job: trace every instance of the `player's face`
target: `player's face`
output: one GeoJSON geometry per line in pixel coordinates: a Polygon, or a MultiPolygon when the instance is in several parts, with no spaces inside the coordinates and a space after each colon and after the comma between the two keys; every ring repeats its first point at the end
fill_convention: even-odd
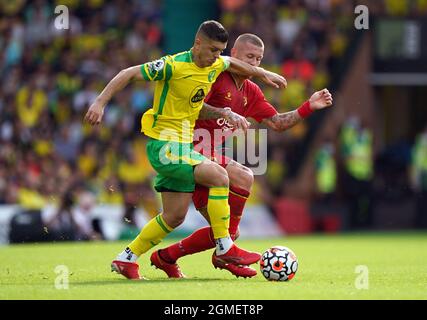
{"type": "Polygon", "coordinates": [[[218,59],[220,55],[226,47],[227,43],[223,43],[205,38],[197,38],[195,44],[194,49],[194,53],[199,57],[200,67],[207,67],[212,65],[218,59]]]}
{"type": "Polygon", "coordinates": [[[262,60],[264,52],[264,48],[262,47],[257,46],[249,42],[244,42],[246,43],[240,43],[233,48],[231,52],[231,56],[238,59],[243,61],[253,66],[254,66],[258,67],[260,64],[262,60]]]}

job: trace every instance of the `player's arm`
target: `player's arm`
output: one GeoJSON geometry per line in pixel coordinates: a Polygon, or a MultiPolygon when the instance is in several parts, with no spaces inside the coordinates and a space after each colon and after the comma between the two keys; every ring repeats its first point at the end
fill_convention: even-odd
{"type": "Polygon", "coordinates": [[[249,128],[250,124],[246,119],[246,118],[234,112],[228,108],[220,108],[214,107],[204,102],[202,109],[200,111],[198,119],[202,120],[213,119],[223,118],[226,120],[237,129],[241,129],[246,130],[249,128]]]}
{"type": "Polygon", "coordinates": [[[333,99],[331,93],[326,89],[314,93],[311,98],[295,110],[289,112],[283,113],[279,113],[269,118],[264,119],[263,123],[274,130],[279,132],[284,131],[294,126],[315,111],[326,108],[332,105],[333,99]]]}
{"type": "Polygon", "coordinates": [[[301,121],[302,117],[298,114],[297,110],[294,110],[289,112],[283,113],[279,113],[274,116],[270,118],[265,119],[261,122],[263,123],[275,131],[281,132],[286,130],[292,127],[301,121]]]}
{"type": "Polygon", "coordinates": [[[230,64],[227,70],[233,73],[239,74],[239,75],[256,77],[265,83],[271,86],[278,88],[287,88],[287,83],[286,79],[282,76],[273,72],[264,69],[260,67],[256,67],[246,63],[236,58],[230,57],[226,57],[230,64]]]}
{"type": "Polygon", "coordinates": [[[101,122],[105,107],[114,95],[116,93],[121,90],[130,82],[136,80],[156,81],[163,80],[167,80],[172,77],[173,69],[173,60],[171,56],[165,56],[160,59],[140,65],[134,66],[120,71],[108,84],[90,107],[84,119],[92,125],[98,124],[101,122]]]}
{"type": "Polygon", "coordinates": [[[141,73],[141,65],[140,65],[121,70],[107,85],[95,100],[93,104],[89,108],[84,118],[88,123],[92,125],[99,124],[102,119],[105,107],[114,95],[128,85],[131,81],[136,80],[142,80],[144,79],[141,73]]]}

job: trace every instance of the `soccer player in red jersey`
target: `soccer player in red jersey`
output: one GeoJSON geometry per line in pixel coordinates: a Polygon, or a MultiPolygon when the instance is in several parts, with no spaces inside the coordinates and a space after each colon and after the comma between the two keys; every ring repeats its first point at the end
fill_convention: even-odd
{"type": "MultiPolygon", "coordinates": [[[[229,198],[230,216],[229,233],[233,240],[237,238],[239,234],[238,227],[246,201],[249,196],[254,177],[250,169],[223,155],[216,152],[214,147],[222,144],[227,134],[231,134],[236,129],[229,125],[229,117],[234,117],[233,112],[246,118],[252,118],[259,122],[276,131],[283,131],[289,129],[316,110],[322,109],[332,105],[332,96],[327,89],[316,92],[308,100],[295,110],[285,113],[278,113],[274,107],[266,100],[260,88],[249,79],[230,72],[224,72],[217,79],[206,98],[205,103],[218,109],[218,119],[205,120],[198,118],[195,129],[203,128],[211,133],[211,146],[203,145],[202,141],[196,141],[197,133],[194,140],[195,149],[217,162],[227,170],[230,182],[229,198]],[[222,130],[223,134],[219,136],[214,134],[214,130],[222,130]]],[[[184,276],[176,262],[181,257],[214,248],[215,244],[211,228],[207,226],[196,231],[186,238],[166,248],[155,251],[151,256],[152,264],[166,272],[170,278],[180,278],[184,276]]],[[[252,34],[242,34],[237,38],[230,55],[254,66],[259,66],[263,57],[264,45],[260,38],[252,34]]],[[[222,261],[213,254],[212,261],[215,268],[226,269],[236,276],[251,277],[256,275],[256,270],[248,266],[222,261]]],[[[206,209],[208,198],[208,189],[198,184],[192,198],[195,206],[204,216],[208,217],[206,209]]]]}

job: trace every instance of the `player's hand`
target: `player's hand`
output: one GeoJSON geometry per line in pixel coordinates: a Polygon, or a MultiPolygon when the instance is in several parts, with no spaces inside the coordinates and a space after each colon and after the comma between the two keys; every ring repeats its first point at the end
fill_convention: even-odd
{"type": "Polygon", "coordinates": [[[286,79],[282,76],[276,73],[263,69],[264,73],[263,77],[260,78],[263,82],[269,85],[279,89],[280,88],[285,88],[287,87],[287,83],[286,79]]]}
{"type": "Polygon", "coordinates": [[[84,122],[85,121],[92,125],[97,125],[101,123],[104,112],[104,105],[96,101],[89,107],[89,108],[84,118],[84,122]]]}
{"type": "Polygon", "coordinates": [[[230,110],[229,109],[225,117],[224,118],[226,121],[236,129],[241,129],[245,131],[249,128],[250,124],[250,122],[244,117],[230,110]]]}
{"type": "Polygon", "coordinates": [[[324,89],[316,92],[311,96],[309,100],[310,104],[310,108],[313,110],[318,110],[323,109],[332,105],[333,101],[333,99],[331,93],[326,88],[324,89]]]}

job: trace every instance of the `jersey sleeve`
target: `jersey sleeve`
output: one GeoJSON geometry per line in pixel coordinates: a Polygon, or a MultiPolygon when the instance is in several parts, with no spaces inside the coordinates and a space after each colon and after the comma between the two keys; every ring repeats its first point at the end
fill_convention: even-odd
{"type": "Polygon", "coordinates": [[[215,98],[216,94],[220,91],[222,80],[221,82],[222,73],[216,80],[213,84],[210,90],[206,96],[204,100],[205,102],[209,104],[211,103],[210,100],[215,98]]]}
{"type": "Polygon", "coordinates": [[[251,82],[251,90],[253,95],[251,100],[251,104],[249,107],[249,111],[247,116],[253,118],[259,123],[266,119],[270,118],[278,114],[277,110],[266,100],[264,95],[260,88],[255,84],[251,82]]]}
{"type": "Polygon", "coordinates": [[[222,71],[224,71],[228,69],[230,65],[230,60],[229,58],[231,57],[225,56],[220,56],[220,58],[223,62],[223,67],[222,71]]]}
{"type": "Polygon", "coordinates": [[[141,65],[141,73],[144,79],[148,81],[168,80],[173,76],[174,62],[172,56],[165,56],[157,60],[145,63],[141,65]]]}

